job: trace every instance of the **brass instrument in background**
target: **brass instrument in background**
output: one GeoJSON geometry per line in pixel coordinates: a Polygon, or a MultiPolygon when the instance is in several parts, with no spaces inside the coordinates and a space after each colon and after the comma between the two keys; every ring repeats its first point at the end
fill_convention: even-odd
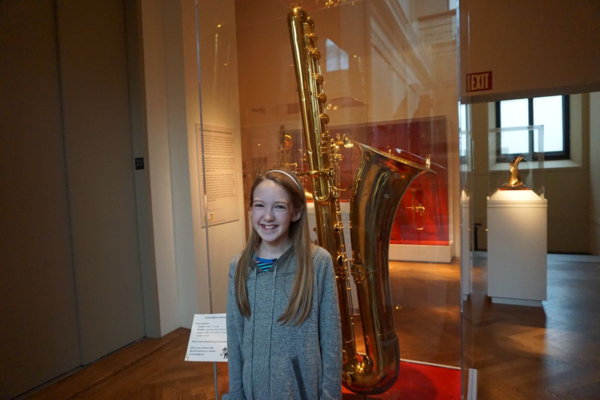
{"type": "Polygon", "coordinates": [[[325,112],[327,99],[322,86],[324,81],[319,64],[320,53],[316,47],[317,37],[314,31],[314,22],[302,8],[296,7],[288,13],[288,22],[296,74],[309,171],[300,175],[308,176],[312,181],[318,241],[320,245],[329,251],[334,261],[342,322],[343,348],[343,383],[346,388],[360,394],[372,394],[383,393],[393,385],[399,373],[399,346],[394,327],[388,265],[388,258],[391,229],[395,214],[404,193],[411,181],[421,174],[433,171],[426,166],[398,157],[359,143],[362,153],[362,158],[353,187],[350,208],[352,259],[347,258],[345,247],[341,212],[339,202],[339,179],[340,145],[350,146],[353,142],[345,137],[332,138],[327,128],[329,117],[325,112]],[[348,270],[349,265],[356,284],[366,354],[359,354],[356,349],[353,327],[353,311],[348,270]]]}
{"type": "Polygon", "coordinates": [[[412,205],[405,208],[411,210],[412,214],[413,227],[418,231],[423,231],[425,223],[424,218],[426,211],[426,207],[421,203],[415,204],[416,194],[416,189],[411,189],[412,197],[412,205]],[[421,217],[420,218],[420,224],[417,223],[417,216],[421,217]]]}
{"type": "Polygon", "coordinates": [[[286,130],[284,125],[281,125],[279,130],[278,153],[278,159],[277,168],[290,170],[290,171],[296,173],[297,163],[291,161],[291,152],[293,144],[293,139],[291,133],[286,130]]]}

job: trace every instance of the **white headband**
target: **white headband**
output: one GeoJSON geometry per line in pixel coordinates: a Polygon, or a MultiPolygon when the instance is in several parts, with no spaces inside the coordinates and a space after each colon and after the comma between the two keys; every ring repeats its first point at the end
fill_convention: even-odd
{"type": "Polygon", "coordinates": [[[271,172],[278,172],[286,175],[291,178],[298,187],[299,188],[302,193],[303,191],[303,189],[299,182],[293,176],[293,175],[288,172],[281,170],[270,170],[265,173],[265,174],[271,172]]]}

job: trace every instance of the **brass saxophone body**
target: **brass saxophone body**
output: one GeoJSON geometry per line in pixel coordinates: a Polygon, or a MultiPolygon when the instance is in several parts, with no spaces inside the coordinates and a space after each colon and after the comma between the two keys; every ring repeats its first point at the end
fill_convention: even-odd
{"type": "Polygon", "coordinates": [[[399,345],[394,325],[388,264],[389,243],[394,216],[404,193],[412,180],[424,172],[434,172],[426,166],[383,152],[361,143],[362,158],[353,187],[350,208],[350,223],[352,250],[352,259],[347,259],[339,199],[339,147],[348,141],[332,138],[327,128],[329,117],[324,111],[327,100],[322,87],[324,81],[319,64],[320,53],[316,47],[317,37],[314,31],[314,22],[302,8],[296,7],[289,11],[288,23],[297,80],[302,122],[309,167],[309,171],[301,175],[309,176],[312,183],[318,241],[333,256],[342,322],[343,350],[343,385],[351,391],[362,394],[372,394],[383,393],[393,385],[399,373],[399,345]],[[350,294],[349,269],[356,283],[365,348],[365,354],[359,354],[356,349],[353,326],[353,308],[350,294]]]}

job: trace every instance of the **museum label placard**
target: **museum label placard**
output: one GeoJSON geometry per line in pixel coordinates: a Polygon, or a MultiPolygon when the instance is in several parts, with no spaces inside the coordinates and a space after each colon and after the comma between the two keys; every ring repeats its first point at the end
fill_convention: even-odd
{"type": "Polygon", "coordinates": [[[194,317],[186,354],[185,361],[208,362],[228,362],[226,323],[226,314],[222,314],[196,314],[194,317]]]}

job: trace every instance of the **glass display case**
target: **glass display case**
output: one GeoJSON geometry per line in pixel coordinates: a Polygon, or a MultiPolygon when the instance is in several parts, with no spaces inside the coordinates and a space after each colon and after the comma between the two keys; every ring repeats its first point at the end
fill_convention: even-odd
{"type": "MultiPolygon", "coordinates": [[[[344,330],[344,344],[354,337],[353,349],[344,348],[345,354],[355,352],[359,359],[376,347],[375,370],[385,380],[384,390],[379,383],[369,383],[359,391],[345,379],[344,398],[358,398],[356,392],[371,393],[369,398],[394,399],[409,392],[416,397],[435,392],[450,399],[461,397],[460,261],[459,230],[460,225],[457,82],[457,14],[447,1],[411,2],[343,1],[200,1],[197,6],[200,91],[200,120],[197,138],[197,165],[199,196],[206,233],[212,312],[225,312],[229,260],[243,249],[244,241],[238,239],[237,232],[248,233],[249,193],[255,178],[274,167],[297,175],[309,196],[309,213],[314,241],[328,250],[335,260],[339,254],[328,246],[317,220],[336,213],[321,210],[332,205],[320,202],[323,175],[339,203],[340,220],[325,222],[335,230],[343,226],[347,272],[338,272],[339,293],[352,288],[348,301],[341,297],[344,330]],[[366,279],[374,279],[366,285],[356,284],[352,263],[360,258],[378,260],[366,279]],[[298,5],[312,20],[294,40],[287,14],[298,5]],[[386,351],[376,343],[382,334],[399,342],[399,357],[386,351]],[[315,173],[315,153],[327,162],[324,172],[315,173]],[[300,76],[306,67],[311,91],[305,92],[300,76]],[[390,359],[398,366],[388,368],[390,359]]],[[[228,391],[227,363],[216,364],[217,398],[228,391]]]]}
{"type": "Polygon", "coordinates": [[[488,137],[489,165],[489,193],[490,199],[500,195],[506,191],[513,191],[509,196],[529,196],[528,190],[541,199],[545,198],[544,171],[544,143],[543,126],[537,126],[531,126],[490,129],[488,137]]]}
{"type": "Polygon", "coordinates": [[[547,216],[548,202],[545,198],[544,173],[543,126],[525,126],[490,130],[488,147],[489,151],[489,195],[487,199],[487,254],[488,282],[487,295],[496,303],[516,305],[541,306],[543,301],[547,299],[547,216]]]}

